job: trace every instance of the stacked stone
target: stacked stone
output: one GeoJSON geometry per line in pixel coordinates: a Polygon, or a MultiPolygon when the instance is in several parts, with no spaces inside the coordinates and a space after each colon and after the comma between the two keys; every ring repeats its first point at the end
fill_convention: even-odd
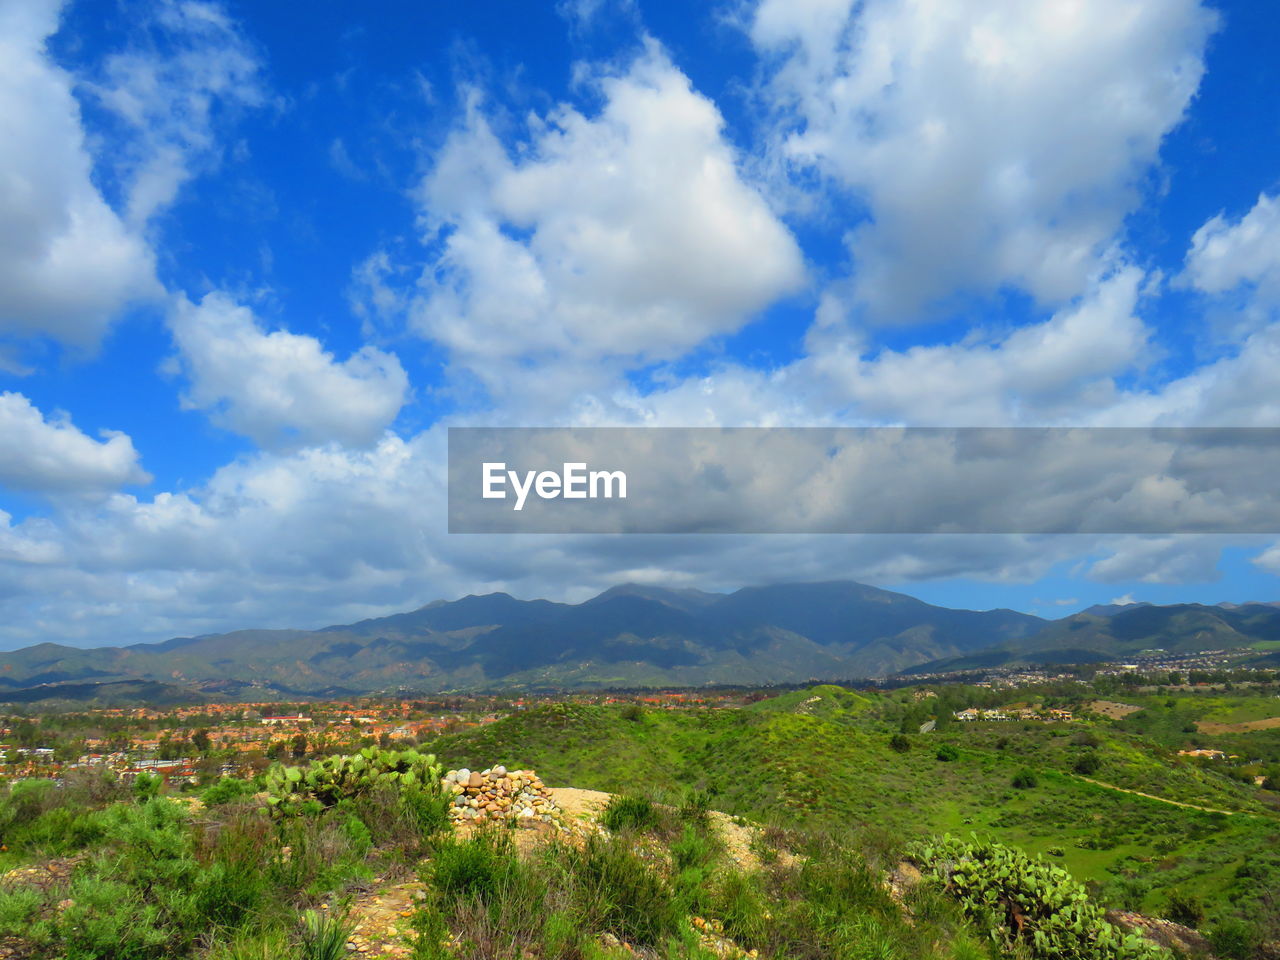
{"type": "Polygon", "coordinates": [[[448,771],[443,778],[445,792],[454,794],[449,816],[456,821],[498,820],[513,819],[519,824],[556,823],[560,822],[560,812],[533,770],[509,770],[499,765],[476,773],[466,768],[448,771]]]}

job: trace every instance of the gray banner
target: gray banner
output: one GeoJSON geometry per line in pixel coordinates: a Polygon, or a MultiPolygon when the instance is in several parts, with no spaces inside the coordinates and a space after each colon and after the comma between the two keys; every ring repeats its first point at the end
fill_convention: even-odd
{"type": "Polygon", "coordinates": [[[449,433],[449,531],[455,533],[1280,533],[1280,499],[1274,494],[1280,471],[1280,428],[450,428],[449,433]]]}

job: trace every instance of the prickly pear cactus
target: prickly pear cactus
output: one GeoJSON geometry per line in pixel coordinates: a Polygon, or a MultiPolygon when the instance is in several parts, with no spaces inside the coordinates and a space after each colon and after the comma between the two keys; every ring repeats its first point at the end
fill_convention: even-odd
{"type": "Polygon", "coordinates": [[[1084,888],[1061,868],[1001,844],[980,840],[964,841],[947,835],[914,845],[910,854],[932,881],[957,900],[966,914],[987,930],[1003,951],[1018,950],[1037,960],[1165,960],[1167,954],[1138,935],[1123,932],[1105,919],[1103,908],[1090,900],[1084,888]]]}
{"type": "Polygon", "coordinates": [[[305,802],[314,800],[325,806],[332,806],[341,800],[362,796],[384,785],[404,790],[423,790],[429,793],[439,793],[442,768],[433,755],[410,750],[398,751],[369,747],[354,755],[335,756],[313,761],[306,767],[274,765],[266,773],[267,801],[273,811],[282,814],[299,812],[305,802]]]}

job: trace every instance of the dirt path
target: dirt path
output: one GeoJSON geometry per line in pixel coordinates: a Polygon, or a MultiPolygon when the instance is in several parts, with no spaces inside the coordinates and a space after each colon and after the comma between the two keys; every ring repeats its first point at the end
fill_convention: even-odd
{"type": "Polygon", "coordinates": [[[1213,813],[1228,815],[1235,815],[1242,812],[1219,809],[1180,801],[1173,800],[1126,788],[1122,788],[1108,783],[1081,776],[1079,779],[1092,784],[1115,791],[1137,796],[1175,806],[1213,813]]]}
{"type": "Polygon", "coordinates": [[[375,960],[401,960],[410,956],[411,950],[406,936],[409,930],[409,920],[415,907],[416,894],[422,890],[422,882],[414,880],[390,885],[380,885],[358,896],[351,905],[349,917],[356,925],[348,943],[348,951],[354,955],[375,960]]]}

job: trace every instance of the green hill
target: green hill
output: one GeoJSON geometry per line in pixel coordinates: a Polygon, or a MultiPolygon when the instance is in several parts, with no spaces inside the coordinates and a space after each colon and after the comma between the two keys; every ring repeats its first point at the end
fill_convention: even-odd
{"type": "Polygon", "coordinates": [[[1220,906],[1253,888],[1237,874],[1248,874],[1263,851],[1280,842],[1280,818],[1254,788],[1180,758],[1168,747],[1112,724],[950,723],[929,734],[904,735],[905,753],[890,744],[912,707],[908,692],[867,696],[833,687],[819,687],[766,700],[744,709],[635,711],[613,706],[556,705],[538,708],[462,734],[440,738],[430,746],[454,766],[509,761],[535,766],[548,782],[616,792],[639,789],[673,797],[687,788],[708,791],[719,809],[758,820],[860,826],[902,836],[971,831],[1053,857],[1100,888],[1126,888],[1131,901],[1154,909],[1184,884],[1206,891],[1220,906]],[[944,747],[954,752],[953,759],[939,759],[944,747]]]}

